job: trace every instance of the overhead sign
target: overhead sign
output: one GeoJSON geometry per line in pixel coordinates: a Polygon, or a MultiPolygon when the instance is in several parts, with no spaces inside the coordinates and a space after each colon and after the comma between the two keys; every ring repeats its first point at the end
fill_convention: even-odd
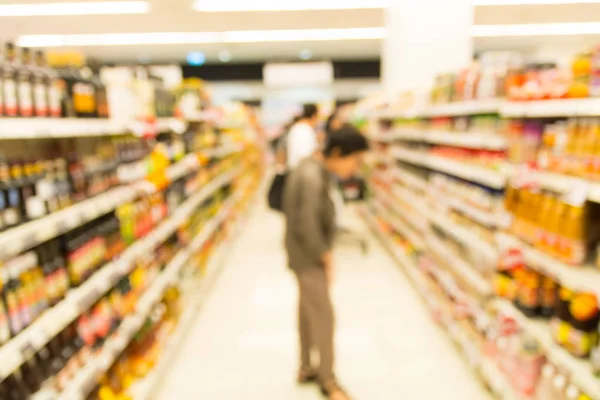
{"type": "Polygon", "coordinates": [[[268,87],[289,87],[326,86],[331,85],[334,81],[334,71],[332,63],[328,62],[317,62],[307,63],[303,62],[301,63],[270,63],[265,65],[263,69],[263,82],[268,87]]]}

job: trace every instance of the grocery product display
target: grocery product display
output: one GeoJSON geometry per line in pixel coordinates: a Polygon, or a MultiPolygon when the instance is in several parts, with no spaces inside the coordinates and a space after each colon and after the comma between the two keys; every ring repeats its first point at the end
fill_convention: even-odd
{"type": "Polygon", "coordinates": [[[598,226],[597,139],[597,50],[575,56],[568,70],[549,64],[526,64],[517,54],[489,53],[460,73],[438,77],[427,106],[406,106],[405,101],[385,107],[369,99],[378,109],[373,112],[367,126],[376,149],[368,171],[372,199],[363,212],[424,297],[436,320],[444,326],[485,384],[500,398],[573,399],[600,399],[600,381],[597,377],[599,357],[598,264],[598,226]]]}
{"type": "Polygon", "coordinates": [[[151,76],[136,83],[150,86],[153,96],[133,99],[144,104],[144,126],[111,120],[107,92],[97,69],[72,56],[49,55],[50,67],[44,54],[6,44],[0,69],[2,144],[0,162],[0,399],[138,398],[131,393],[139,386],[149,385],[151,372],[179,328],[180,316],[194,309],[192,299],[203,284],[217,249],[230,240],[233,223],[247,205],[262,175],[262,151],[245,131],[255,128],[241,125],[227,130],[214,129],[214,123],[197,120],[192,123],[167,119],[174,115],[175,96],[163,87],[161,80],[151,76]]]}

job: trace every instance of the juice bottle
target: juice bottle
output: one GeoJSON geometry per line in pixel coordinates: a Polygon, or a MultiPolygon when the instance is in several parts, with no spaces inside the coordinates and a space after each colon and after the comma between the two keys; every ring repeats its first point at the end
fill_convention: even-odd
{"type": "Polygon", "coordinates": [[[537,212],[535,224],[537,225],[537,233],[534,245],[543,251],[549,252],[551,248],[549,237],[550,232],[549,228],[552,217],[551,211],[554,206],[554,198],[547,194],[540,194],[539,209],[537,212]]]}
{"type": "Polygon", "coordinates": [[[587,214],[585,205],[577,206],[569,205],[565,214],[563,233],[560,240],[559,251],[560,258],[566,263],[572,265],[578,265],[584,262],[586,256],[587,240],[587,214]]]}
{"type": "Polygon", "coordinates": [[[548,222],[547,241],[548,253],[555,255],[556,254],[560,254],[560,241],[563,236],[565,219],[564,216],[568,207],[566,203],[557,199],[554,199],[553,206],[550,211],[550,218],[548,222]]]}

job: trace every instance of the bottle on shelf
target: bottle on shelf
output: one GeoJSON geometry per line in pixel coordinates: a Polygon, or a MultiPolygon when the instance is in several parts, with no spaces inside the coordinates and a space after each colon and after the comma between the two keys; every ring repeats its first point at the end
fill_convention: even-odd
{"type": "Polygon", "coordinates": [[[31,67],[31,52],[29,48],[21,48],[21,55],[20,64],[18,64],[17,77],[18,112],[20,117],[28,118],[34,116],[33,79],[33,73],[31,67]]]}
{"type": "Polygon", "coordinates": [[[35,63],[32,69],[33,73],[34,115],[37,117],[48,117],[50,114],[50,97],[51,91],[50,89],[51,81],[46,62],[44,51],[35,51],[35,63]]]}
{"type": "Polygon", "coordinates": [[[5,44],[5,58],[2,66],[2,70],[4,110],[4,115],[8,117],[15,117],[19,116],[19,108],[17,90],[17,55],[15,45],[9,42],[5,44]]]}

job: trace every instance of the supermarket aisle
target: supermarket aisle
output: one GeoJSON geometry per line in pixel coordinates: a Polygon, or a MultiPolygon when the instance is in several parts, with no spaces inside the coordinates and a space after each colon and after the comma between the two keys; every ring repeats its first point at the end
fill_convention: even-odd
{"type": "MultiPolygon", "coordinates": [[[[249,221],[207,303],[199,316],[156,398],[162,400],[183,399],[232,400],[309,400],[322,398],[315,387],[297,387],[294,381],[297,367],[296,310],[296,289],[294,280],[284,265],[285,258],[281,248],[282,222],[278,216],[260,207],[249,221]]],[[[358,400],[401,399],[438,399],[485,400],[487,395],[468,371],[447,339],[429,319],[423,306],[404,277],[384,251],[372,238],[371,253],[364,259],[357,248],[343,244],[337,251],[338,281],[334,290],[338,329],[337,343],[338,353],[337,364],[339,379],[358,400]]],[[[366,233],[366,229],[355,216],[353,223],[366,233]]]]}

